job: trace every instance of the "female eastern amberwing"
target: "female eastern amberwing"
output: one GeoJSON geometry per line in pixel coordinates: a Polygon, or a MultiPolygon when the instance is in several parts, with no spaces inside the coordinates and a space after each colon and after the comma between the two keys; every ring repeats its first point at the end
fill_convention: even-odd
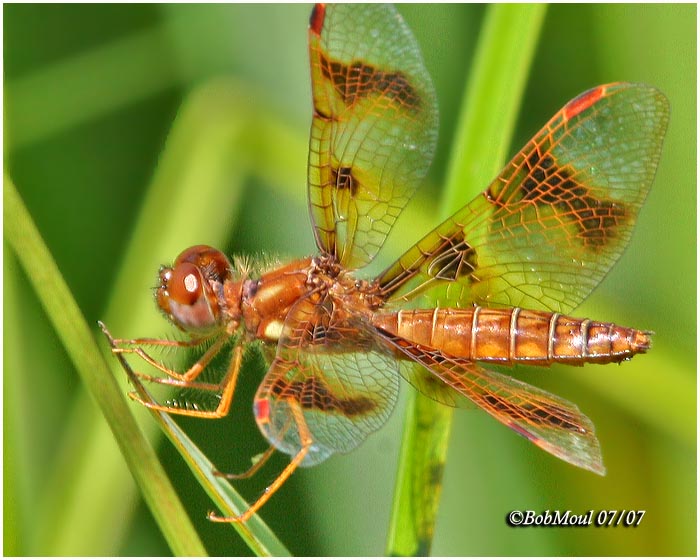
{"type": "Polygon", "coordinates": [[[438,122],[436,96],[415,38],[394,8],[387,5],[316,5],[310,17],[309,40],[314,105],[308,167],[308,198],[314,235],[320,254],[253,275],[247,266],[235,266],[218,250],[205,246],[190,247],[177,257],[173,266],[161,268],[156,297],[159,307],[175,325],[193,336],[185,342],[153,339],[111,340],[114,353],[135,353],[165,376],[137,374],[142,380],[216,395],[216,406],[194,408],[184,400],[160,404],[131,395],[151,409],[204,418],[220,418],[229,412],[245,346],[256,341],[271,364],[255,396],[253,411],[260,430],[273,447],[291,456],[291,461],[259,499],[238,518],[210,516],[214,521],[245,521],[267,501],[297,467],[315,465],[336,452],[349,452],[386,421],[396,401],[400,375],[436,401],[455,406],[467,399],[554,456],[599,474],[605,473],[592,422],[570,402],[484,367],[482,363],[539,365],[622,362],[650,348],[650,332],[566,316],[591,293],[622,254],[653,179],[669,117],[668,100],[656,89],[640,84],[619,83],[597,86],[565,105],[512,160],[482,194],[418,242],[374,280],[358,279],[353,273],[373,261],[396,220],[428,170],[435,149],[438,122]],[[186,372],[178,373],[147,354],[145,347],[200,348],[206,348],[186,372]],[[226,355],[224,378],[209,384],[201,374],[226,355]],[[402,309],[424,293],[441,304],[431,309],[402,309]]]}

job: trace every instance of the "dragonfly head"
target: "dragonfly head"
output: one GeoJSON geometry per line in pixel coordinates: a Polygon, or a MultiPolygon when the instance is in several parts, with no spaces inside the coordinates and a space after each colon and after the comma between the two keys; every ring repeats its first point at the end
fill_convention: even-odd
{"type": "Polygon", "coordinates": [[[181,329],[190,332],[204,333],[220,327],[223,320],[222,313],[224,283],[232,276],[231,264],[223,253],[209,246],[199,245],[188,248],[179,255],[171,267],[163,266],[159,272],[159,285],[156,289],[156,301],[159,307],[174,324],[181,329]]]}

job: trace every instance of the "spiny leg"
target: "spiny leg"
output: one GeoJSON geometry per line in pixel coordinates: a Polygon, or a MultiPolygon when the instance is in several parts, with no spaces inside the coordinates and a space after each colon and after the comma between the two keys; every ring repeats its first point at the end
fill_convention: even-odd
{"type": "Polygon", "coordinates": [[[236,480],[249,478],[256,474],[260,469],[274,453],[277,448],[271,444],[265,452],[261,454],[257,460],[249,469],[242,473],[224,473],[217,470],[213,471],[213,474],[220,477],[231,480],[236,480]]]}
{"type": "Polygon", "coordinates": [[[250,519],[271,497],[287,480],[299,466],[306,456],[313,441],[311,434],[305,421],[298,401],[292,399],[288,399],[288,403],[293,415],[296,426],[299,434],[301,445],[300,449],[291,461],[272,483],[272,484],[265,489],[263,493],[246,511],[239,515],[230,517],[218,516],[211,511],[208,516],[209,520],[215,522],[244,523],[250,519]]]}
{"type": "MultiPolygon", "coordinates": [[[[115,354],[136,354],[147,363],[156,369],[163,372],[171,378],[187,382],[191,382],[198,377],[208,364],[219,351],[226,341],[226,336],[221,334],[216,340],[198,360],[184,373],[179,373],[167,367],[153,358],[141,347],[131,348],[123,348],[113,347],[112,352],[115,354]]],[[[135,372],[137,376],[151,380],[150,376],[135,372]]],[[[183,345],[181,346],[195,346],[193,345],[183,345]]]]}
{"type": "MultiPolygon", "coordinates": [[[[184,374],[180,374],[165,366],[154,359],[141,347],[146,346],[166,347],[175,348],[190,348],[198,346],[211,338],[215,333],[203,337],[186,340],[171,340],[152,338],[122,339],[113,339],[102,322],[98,322],[109,339],[113,354],[128,354],[133,353],[139,356],[154,367],[174,378],[179,378],[184,374]]],[[[141,376],[138,372],[134,372],[138,375],[141,376]]]]}
{"type": "MultiPolygon", "coordinates": [[[[228,479],[245,479],[251,477],[259,471],[260,469],[274,453],[276,450],[275,444],[269,446],[267,450],[258,456],[258,458],[250,468],[242,473],[224,473],[218,470],[213,472],[214,476],[219,476],[228,479]]],[[[289,416],[279,432],[286,433],[290,426],[293,420],[293,416],[289,416]]]]}
{"type": "MultiPolygon", "coordinates": [[[[221,398],[216,409],[211,411],[185,409],[167,405],[162,405],[153,401],[146,400],[134,392],[129,393],[129,397],[143,405],[151,409],[179,415],[202,418],[221,418],[227,415],[231,405],[237,380],[241,365],[243,352],[243,346],[239,344],[233,349],[233,357],[226,374],[221,383],[217,385],[213,385],[215,392],[222,390],[221,398]]],[[[188,388],[201,388],[202,384],[185,381],[178,386],[188,388]]]]}
{"type": "Polygon", "coordinates": [[[194,347],[199,345],[209,339],[213,335],[208,335],[208,336],[186,340],[173,340],[150,338],[124,339],[111,339],[114,346],[121,349],[126,350],[125,346],[159,346],[182,347],[194,347]]]}
{"type": "MultiPolygon", "coordinates": [[[[249,469],[242,473],[224,473],[218,470],[213,472],[214,475],[229,479],[245,479],[250,477],[257,473],[264,464],[266,463],[276,450],[275,444],[269,446],[267,450],[258,456],[258,459],[249,469]]],[[[289,416],[279,432],[282,433],[286,433],[293,420],[293,416],[289,416]]]]}
{"type": "Polygon", "coordinates": [[[198,390],[212,392],[216,392],[221,390],[224,384],[220,383],[213,383],[193,381],[186,381],[165,377],[159,377],[153,376],[139,372],[133,372],[136,377],[141,381],[157,384],[165,385],[173,387],[193,389],[198,390]]]}

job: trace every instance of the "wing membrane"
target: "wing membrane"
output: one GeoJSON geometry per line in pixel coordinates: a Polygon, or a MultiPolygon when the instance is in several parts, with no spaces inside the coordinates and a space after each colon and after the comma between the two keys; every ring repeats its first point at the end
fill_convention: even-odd
{"type": "Polygon", "coordinates": [[[308,169],[310,211],[318,248],[327,253],[334,254],[346,268],[358,268],[370,262],[379,250],[398,216],[425,175],[433,157],[437,133],[437,107],[434,89],[414,37],[392,5],[351,5],[316,5],[311,18],[309,38],[314,111],[311,133],[308,169]]]}
{"type": "Polygon", "coordinates": [[[256,395],[256,419],[261,430],[268,440],[280,450],[293,456],[301,447],[299,429],[295,422],[290,402],[297,403],[303,412],[304,420],[314,442],[302,465],[307,466],[317,464],[335,452],[346,453],[361,443],[368,435],[384,424],[395,404],[398,392],[398,376],[396,372],[396,360],[375,344],[374,334],[349,320],[341,319],[329,297],[319,303],[313,295],[295,304],[287,318],[275,358],[256,395]]]}
{"type": "MultiPolygon", "coordinates": [[[[553,455],[569,463],[602,475],[605,471],[593,424],[574,404],[516,379],[488,370],[469,360],[453,358],[431,348],[423,347],[391,335],[384,335],[388,341],[411,359],[422,365],[436,378],[436,382],[442,382],[483,409],[493,417],[553,455]]],[[[442,402],[446,402],[442,393],[437,396],[428,395],[442,402]]],[[[461,404],[456,399],[446,404],[461,404]]]]}
{"type": "Polygon", "coordinates": [[[601,86],[582,94],[568,104],[518,153],[486,191],[424,238],[381,275],[380,282],[390,301],[408,300],[430,289],[436,289],[441,305],[466,306],[475,304],[496,307],[522,307],[568,313],[582,302],[599,283],[621,255],[628,243],[639,211],[651,186],[659,159],[669,114],[668,100],[655,89],[644,85],[619,83],[601,86]]]}

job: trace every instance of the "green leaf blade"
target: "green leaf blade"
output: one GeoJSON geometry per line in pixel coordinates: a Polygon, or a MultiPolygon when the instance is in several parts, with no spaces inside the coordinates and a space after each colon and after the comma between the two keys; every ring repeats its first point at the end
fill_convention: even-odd
{"type": "MultiPolygon", "coordinates": [[[[494,5],[488,9],[460,115],[443,198],[442,217],[447,217],[483,189],[503,165],[515,126],[518,111],[546,9],[544,5],[494,5]]],[[[426,555],[430,553],[441,489],[443,467],[446,460],[453,410],[416,393],[410,401],[403,442],[387,547],[388,555],[426,555]]]]}

